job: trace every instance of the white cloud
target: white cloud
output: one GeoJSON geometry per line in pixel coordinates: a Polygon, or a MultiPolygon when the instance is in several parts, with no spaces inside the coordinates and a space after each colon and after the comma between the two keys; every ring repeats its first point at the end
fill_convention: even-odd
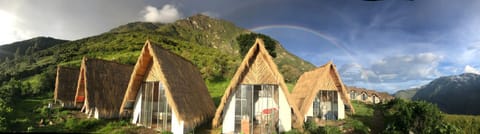
{"type": "Polygon", "coordinates": [[[387,57],[375,63],[371,66],[371,70],[372,70],[379,76],[381,80],[398,81],[418,80],[423,79],[432,79],[441,75],[437,68],[440,60],[442,59],[442,56],[436,55],[432,53],[421,53],[416,55],[408,55],[387,57]]]}
{"type": "Polygon", "coordinates": [[[464,72],[465,73],[469,73],[480,74],[480,71],[469,65],[467,65],[466,67],[465,65],[464,72]]]}
{"type": "Polygon", "coordinates": [[[23,30],[17,26],[20,21],[20,19],[16,16],[8,12],[0,10],[0,20],[3,20],[1,21],[0,22],[0,32],[0,45],[6,44],[9,43],[26,38],[30,38],[32,35],[33,34],[29,31],[23,30]]]}
{"type": "Polygon", "coordinates": [[[382,59],[375,62],[368,67],[365,67],[357,63],[345,64],[340,67],[339,72],[341,74],[342,78],[348,85],[352,85],[364,87],[370,87],[374,89],[387,91],[392,92],[402,89],[406,89],[413,86],[421,86],[418,84],[423,84],[442,75],[438,69],[439,67],[439,62],[443,59],[442,56],[431,53],[418,53],[420,54],[393,56],[385,57],[382,59]]]}
{"type": "Polygon", "coordinates": [[[146,8],[142,11],[144,14],[144,20],[149,22],[153,22],[170,23],[175,21],[181,18],[182,16],[182,15],[175,6],[169,4],[165,4],[160,10],[155,7],[151,6],[150,5],[145,7],[146,8]]]}
{"type": "Polygon", "coordinates": [[[0,10],[4,11],[2,16],[13,16],[12,19],[5,19],[8,17],[0,17],[0,44],[29,39],[38,36],[47,36],[61,39],[74,40],[103,33],[115,27],[135,21],[141,21],[143,14],[139,14],[139,11],[143,10],[147,4],[143,2],[128,0],[89,0],[75,1],[53,0],[47,0],[50,2],[40,1],[27,1],[23,0],[7,1],[0,0],[0,10]],[[4,15],[6,13],[11,15],[4,15]]]}
{"type": "Polygon", "coordinates": [[[200,13],[203,15],[204,15],[214,18],[219,18],[220,16],[221,15],[215,12],[207,11],[204,12],[200,13]]]}

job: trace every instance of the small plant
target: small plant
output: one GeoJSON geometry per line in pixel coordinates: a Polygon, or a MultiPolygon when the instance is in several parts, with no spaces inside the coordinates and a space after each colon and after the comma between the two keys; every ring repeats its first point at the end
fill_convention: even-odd
{"type": "Polygon", "coordinates": [[[342,132],[338,127],[330,126],[323,126],[325,127],[320,127],[317,129],[318,130],[313,133],[317,134],[341,134],[342,132]]]}
{"type": "Polygon", "coordinates": [[[311,120],[307,120],[304,124],[304,128],[306,132],[307,131],[311,133],[314,133],[318,131],[318,126],[315,122],[311,120]]]}

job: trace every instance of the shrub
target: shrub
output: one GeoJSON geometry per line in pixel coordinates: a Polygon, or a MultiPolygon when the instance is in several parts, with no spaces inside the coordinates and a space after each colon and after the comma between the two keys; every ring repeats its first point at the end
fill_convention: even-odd
{"type": "Polygon", "coordinates": [[[387,120],[387,127],[385,132],[390,133],[411,133],[409,132],[418,133],[458,133],[458,128],[452,125],[447,123],[443,120],[443,116],[439,109],[434,105],[430,103],[423,101],[405,101],[400,99],[396,99],[389,102],[386,106],[386,111],[385,116],[387,120]]]}

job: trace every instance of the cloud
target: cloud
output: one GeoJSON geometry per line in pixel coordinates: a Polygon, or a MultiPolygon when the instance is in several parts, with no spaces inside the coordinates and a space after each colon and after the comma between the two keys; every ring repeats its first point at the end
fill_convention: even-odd
{"type": "Polygon", "coordinates": [[[466,67],[465,65],[464,72],[465,73],[469,73],[480,74],[480,71],[469,65],[467,65],[466,67]]]}
{"type": "Polygon", "coordinates": [[[221,15],[215,12],[210,11],[206,11],[201,13],[200,14],[208,16],[214,18],[219,18],[220,16],[221,15]]]}
{"type": "Polygon", "coordinates": [[[417,54],[407,55],[391,56],[385,57],[382,59],[374,62],[367,67],[365,67],[357,63],[344,64],[340,67],[339,72],[347,85],[353,85],[367,87],[372,87],[372,88],[390,92],[393,92],[400,89],[405,89],[414,86],[419,86],[418,83],[425,83],[430,80],[434,79],[442,75],[438,69],[439,67],[439,62],[443,59],[442,56],[431,53],[421,53],[417,54]]]}
{"type": "MultiPolygon", "coordinates": [[[[5,42],[2,40],[15,41],[24,40],[38,36],[48,36],[61,39],[74,40],[103,33],[113,28],[130,22],[139,21],[142,19],[139,13],[147,4],[138,1],[124,0],[100,0],[67,1],[61,0],[35,1],[26,1],[22,0],[10,1],[4,1],[0,0],[0,10],[10,14],[14,17],[13,25],[3,27],[5,26],[0,26],[0,33],[8,32],[7,36],[0,35],[0,42],[5,42]]],[[[2,17],[0,23],[4,23],[7,20],[2,17]]]]}
{"type": "Polygon", "coordinates": [[[145,7],[146,8],[142,11],[144,14],[144,20],[149,22],[153,22],[170,23],[175,21],[181,18],[182,16],[182,15],[175,6],[169,4],[165,4],[160,10],[155,7],[149,5],[145,7]]]}
{"type": "Polygon", "coordinates": [[[440,76],[440,72],[437,69],[439,62],[442,58],[442,56],[436,55],[432,53],[422,53],[415,55],[408,55],[387,57],[373,64],[371,68],[382,80],[393,81],[403,81],[423,79],[432,79],[440,76]]]}
{"type": "Polygon", "coordinates": [[[32,33],[31,32],[27,30],[23,30],[16,25],[22,21],[18,17],[8,12],[0,10],[0,21],[0,30],[0,38],[0,45],[13,42],[16,41],[26,38],[30,37],[32,33]]]}

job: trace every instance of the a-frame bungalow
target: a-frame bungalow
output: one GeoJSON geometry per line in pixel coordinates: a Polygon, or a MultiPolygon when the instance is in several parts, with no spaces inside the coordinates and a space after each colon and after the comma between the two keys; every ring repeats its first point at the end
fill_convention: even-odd
{"type": "Polygon", "coordinates": [[[121,115],[132,115],[132,124],[135,124],[160,131],[169,131],[178,134],[182,134],[192,130],[197,126],[207,121],[210,121],[214,114],[216,108],[198,68],[188,60],[148,41],[146,41],[132,73],[130,81],[120,109],[121,115]]]}
{"type": "Polygon", "coordinates": [[[58,66],[57,69],[54,94],[54,99],[55,103],[59,103],[63,108],[74,108],[74,98],[75,98],[77,82],[78,82],[79,69],[77,68],[64,67],[58,66]]]}
{"type": "Polygon", "coordinates": [[[296,118],[297,109],[293,102],[289,96],[289,92],[283,77],[279,72],[276,65],[266,49],[261,39],[256,39],[255,43],[246,54],[242,62],[238,68],[224,94],[218,107],[214,118],[212,122],[214,127],[222,126],[222,133],[243,133],[247,134],[260,133],[276,133],[290,130],[292,126],[292,119],[296,118]]]}
{"type": "Polygon", "coordinates": [[[133,67],[129,65],[122,64],[111,61],[89,58],[83,57],[80,70],[75,98],[75,105],[82,106],[81,111],[86,113],[90,117],[106,119],[116,118],[120,117],[119,115],[119,111],[123,97],[125,94],[130,77],[133,67]]]}
{"type": "Polygon", "coordinates": [[[292,98],[294,98],[297,106],[298,106],[303,121],[307,121],[307,119],[313,119],[313,121],[326,120],[336,120],[345,118],[345,107],[349,107],[352,113],[354,113],[354,109],[350,102],[350,99],[348,95],[347,96],[348,92],[339,75],[335,66],[332,62],[328,62],[328,63],[322,66],[311,71],[306,72],[302,74],[296,84],[292,93],[292,98]]]}

